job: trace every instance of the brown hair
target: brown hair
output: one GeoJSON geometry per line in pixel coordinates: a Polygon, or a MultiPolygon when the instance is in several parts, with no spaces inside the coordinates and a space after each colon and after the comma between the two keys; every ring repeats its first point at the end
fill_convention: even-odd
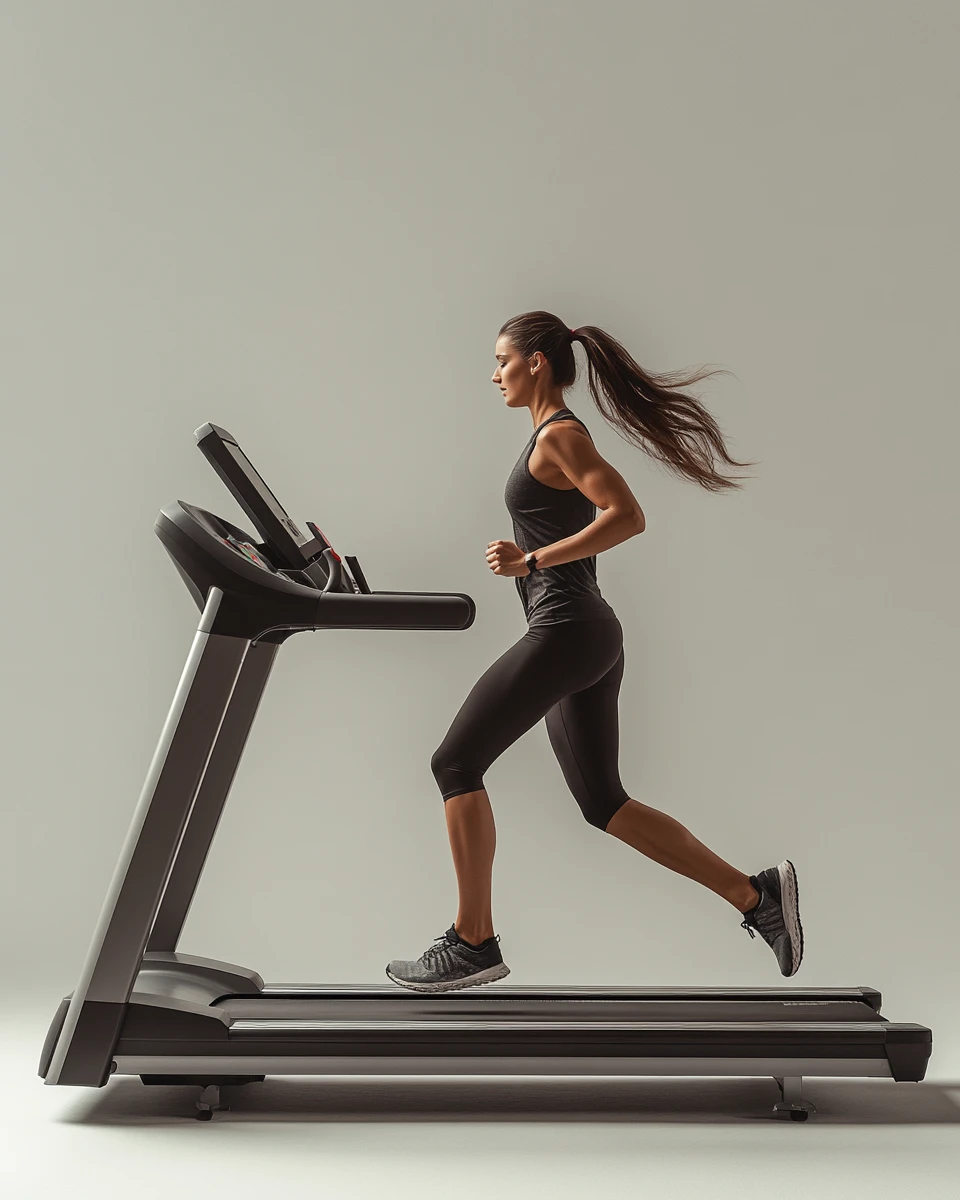
{"type": "MultiPolygon", "coordinates": [[[[674,472],[714,492],[741,486],[717,472],[716,459],[733,468],[752,467],[756,463],[736,461],[729,455],[717,422],[697,399],[679,390],[723,371],[701,370],[692,374],[676,371],[663,374],[648,372],[638,364],[620,342],[597,326],[582,326],[573,331],[573,337],[582,342],[587,356],[589,389],[601,414],[630,442],[674,472]]],[[[519,354],[528,360],[538,349],[549,362],[555,383],[562,388],[573,386],[578,375],[570,329],[555,315],[541,310],[514,316],[503,325],[498,334],[507,336],[519,354]]]]}

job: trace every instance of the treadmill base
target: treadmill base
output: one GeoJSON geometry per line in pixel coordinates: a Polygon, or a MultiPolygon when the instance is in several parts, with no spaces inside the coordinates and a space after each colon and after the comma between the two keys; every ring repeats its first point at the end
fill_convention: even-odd
{"type": "Polygon", "coordinates": [[[114,1074],[175,1077],[192,1076],[228,1077],[257,1075],[356,1076],[589,1076],[604,1077],[627,1076],[695,1077],[704,1076],[798,1078],[803,1076],[891,1078],[886,1060],[828,1058],[824,1059],[706,1058],[642,1058],[448,1057],[234,1056],[147,1056],[117,1055],[114,1074]]]}
{"type": "MultiPolygon", "coordinates": [[[[141,1081],[148,1086],[164,1085],[169,1086],[198,1085],[202,1090],[196,1105],[195,1120],[210,1121],[215,1111],[229,1111],[230,1106],[222,1102],[220,1090],[222,1086],[242,1086],[252,1082],[264,1082],[265,1075],[236,1075],[203,1073],[198,1075],[178,1074],[141,1074],[141,1081]]],[[[817,1111],[816,1105],[802,1098],[802,1075],[774,1075],[782,1099],[771,1107],[775,1114],[786,1114],[792,1121],[801,1122],[817,1111]]],[[[733,1060],[697,1060],[697,1076],[708,1074],[703,1065],[713,1063],[719,1068],[710,1074],[730,1075],[737,1074],[756,1076],[760,1064],[739,1064],[739,1073],[733,1060]]],[[[669,1065],[663,1062],[654,1064],[652,1060],[635,1060],[633,1075],[677,1075],[680,1071],[664,1069],[669,1065]],[[636,1069],[636,1064],[643,1061],[649,1062],[650,1070],[636,1069]]],[[[607,1060],[605,1064],[597,1060],[575,1073],[581,1075],[593,1075],[628,1074],[623,1069],[613,1073],[608,1067],[623,1060],[607,1060]]],[[[473,1059],[472,1069],[465,1074],[491,1074],[475,1070],[478,1064],[473,1059]]],[[[115,1063],[117,1074],[132,1073],[115,1063]]],[[[563,1063],[564,1070],[552,1073],[573,1074],[563,1063]]],[[[351,1060],[353,1067],[348,1074],[356,1074],[356,1060],[351,1060]]],[[[289,1061],[283,1073],[290,1074],[289,1061]]],[[[328,1075],[336,1073],[328,1069],[322,1073],[328,1075]]],[[[541,1069],[536,1074],[548,1073],[541,1069]]]]}

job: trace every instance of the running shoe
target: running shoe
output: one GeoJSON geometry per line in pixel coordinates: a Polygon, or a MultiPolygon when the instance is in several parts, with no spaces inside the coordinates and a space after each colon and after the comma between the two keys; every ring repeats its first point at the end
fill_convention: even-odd
{"type": "Polygon", "coordinates": [[[793,976],[800,966],[803,954],[803,935],[799,912],[797,876],[792,862],[785,860],[777,866],[764,870],[759,875],[750,877],[750,881],[760,895],[760,901],[754,908],[744,913],[741,925],[754,939],[756,930],[773,951],[784,976],[793,976]]]}
{"type": "Polygon", "coordinates": [[[386,969],[387,976],[399,985],[421,992],[442,992],[486,984],[505,977],[509,972],[500,952],[498,934],[475,946],[463,942],[452,925],[444,934],[437,938],[419,959],[411,961],[395,960],[390,962],[386,969]]]}

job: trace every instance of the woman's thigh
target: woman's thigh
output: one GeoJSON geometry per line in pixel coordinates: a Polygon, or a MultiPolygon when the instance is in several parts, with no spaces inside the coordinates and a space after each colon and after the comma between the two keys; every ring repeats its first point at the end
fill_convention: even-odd
{"type": "Polygon", "coordinates": [[[587,822],[604,830],[611,818],[629,797],[623,787],[619,772],[619,692],[624,670],[624,655],[622,647],[617,660],[600,679],[583,689],[563,697],[546,715],[546,725],[549,738],[567,784],[587,822]]]}
{"type": "Polygon", "coordinates": [[[622,634],[618,621],[585,621],[533,627],[488,668],[473,687],[453,721],[431,763],[445,800],[462,791],[479,789],[483,772],[514,742],[547,714],[563,697],[589,686],[607,673],[622,648],[622,634]]]}

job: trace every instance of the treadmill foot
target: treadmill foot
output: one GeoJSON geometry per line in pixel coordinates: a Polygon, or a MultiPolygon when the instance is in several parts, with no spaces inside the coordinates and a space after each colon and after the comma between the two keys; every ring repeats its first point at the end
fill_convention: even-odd
{"type": "Polygon", "coordinates": [[[229,1106],[221,1103],[220,1088],[218,1084],[211,1084],[204,1087],[197,1105],[196,1120],[211,1121],[214,1110],[229,1110],[229,1106]]]}
{"type": "Polygon", "coordinates": [[[802,1099],[802,1076],[787,1076],[785,1077],[774,1077],[780,1089],[781,1100],[773,1105],[773,1111],[777,1113],[787,1112],[792,1121],[806,1121],[810,1113],[818,1111],[813,1103],[802,1099]]]}
{"type": "Polygon", "coordinates": [[[145,1086],[180,1086],[185,1085],[198,1086],[202,1089],[200,1098],[197,1103],[195,1116],[197,1120],[211,1121],[214,1111],[229,1111],[229,1105],[221,1103],[220,1088],[224,1086],[240,1086],[255,1082],[263,1082],[265,1078],[263,1074],[257,1075],[160,1075],[144,1074],[139,1077],[145,1086]]]}
{"type": "Polygon", "coordinates": [[[185,1085],[203,1088],[197,1103],[196,1117],[198,1121],[212,1121],[216,1110],[229,1111],[229,1104],[220,1104],[220,1087],[240,1087],[245,1084],[262,1084],[265,1075],[140,1075],[140,1079],[146,1087],[178,1087],[185,1085]]]}

